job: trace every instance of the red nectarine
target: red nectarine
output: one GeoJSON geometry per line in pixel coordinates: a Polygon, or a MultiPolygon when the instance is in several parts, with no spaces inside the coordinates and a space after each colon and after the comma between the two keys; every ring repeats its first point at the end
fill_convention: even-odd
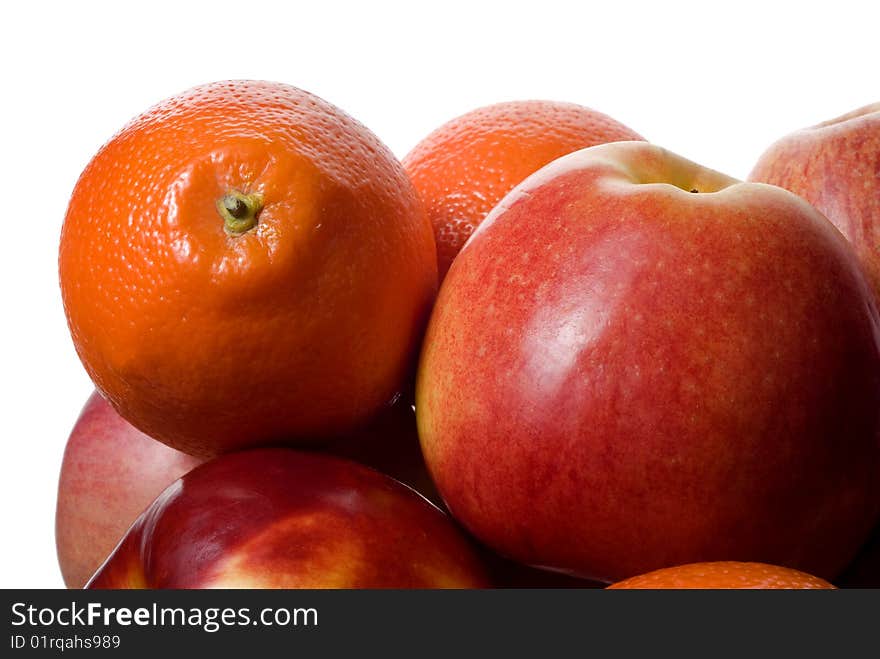
{"type": "Polygon", "coordinates": [[[815,209],[795,195],[773,186],[742,183],[644,142],[624,142],[590,148],[559,159],[523,182],[491,212],[454,262],[444,282],[425,337],[417,386],[417,418],[426,462],[451,513],[486,544],[521,562],[611,582],[668,565],[717,560],[757,561],[789,566],[830,578],[843,568],[863,541],[880,511],[880,319],[855,254],[837,230],[815,209]]]}
{"type": "Polygon", "coordinates": [[[90,588],[196,588],[219,587],[281,588],[466,588],[488,586],[483,568],[473,548],[446,515],[414,491],[377,471],[340,458],[285,449],[257,449],[226,455],[199,466],[167,488],[135,522],[117,548],[89,583],[90,588]]]}

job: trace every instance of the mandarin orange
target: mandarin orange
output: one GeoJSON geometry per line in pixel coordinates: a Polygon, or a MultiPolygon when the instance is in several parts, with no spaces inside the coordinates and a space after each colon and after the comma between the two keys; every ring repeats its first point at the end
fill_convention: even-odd
{"type": "Polygon", "coordinates": [[[253,445],[280,442],[302,444],[339,434],[366,421],[398,392],[410,373],[423,326],[438,284],[432,230],[415,192],[398,161],[371,131],[331,104],[300,89],[272,82],[226,81],[197,87],[164,101],[133,120],[103,146],[86,167],[74,189],[64,223],[60,247],[60,279],[64,306],[76,350],[95,384],[125,419],[149,435],[193,455],[209,455],[253,445]]]}
{"type": "Polygon", "coordinates": [[[609,589],[834,589],[833,585],[822,579],[794,569],[779,566],[753,562],[720,561],[690,564],[660,569],[641,575],[632,577],[608,586],[609,589]]]}

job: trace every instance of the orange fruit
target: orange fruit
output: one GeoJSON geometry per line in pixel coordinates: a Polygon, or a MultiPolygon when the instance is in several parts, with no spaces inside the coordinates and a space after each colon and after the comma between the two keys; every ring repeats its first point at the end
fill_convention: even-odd
{"type": "Polygon", "coordinates": [[[696,563],[661,569],[620,581],[608,587],[610,589],[831,589],[836,588],[827,581],[800,571],[785,567],[753,562],[720,561],[696,563]]]}
{"type": "Polygon", "coordinates": [[[143,432],[183,451],[202,456],[277,440],[302,445],[361,425],[395,395],[408,375],[437,284],[435,248],[430,224],[398,160],[368,129],[328,102],[294,87],[269,82],[229,81],[200,86],[164,101],[128,123],[90,161],[75,187],[64,222],[60,247],[60,281],[66,315],[77,352],[96,385],[123,417],[143,432]]]}
{"type": "Polygon", "coordinates": [[[602,113],[573,103],[532,100],[500,103],[471,111],[441,126],[416,145],[403,160],[403,165],[420,195],[434,229],[441,280],[466,241],[492,208],[514,187],[541,167],[568,153],[607,142],[644,139],[630,129],[602,113]]]}

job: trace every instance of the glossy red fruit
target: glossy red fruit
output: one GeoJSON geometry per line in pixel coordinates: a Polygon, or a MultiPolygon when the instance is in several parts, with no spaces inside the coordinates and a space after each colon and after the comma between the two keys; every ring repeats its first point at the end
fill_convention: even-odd
{"type": "Polygon", "coordinates": [[[56,542],[59,564],[65,584],[70,588],[82,588],[115,547],[135,519],[168,485],[203,461],[175,450],[145,435],[121,418],[100,393],[94,392],[87,401],[67,441],[59,480],[56,511],[56,542]]]}
{"type": "Polygon", "coordinates": [[[482,565],[473,548],[446,515],[414,491],[373,470],[340,458],[283,449],[259,449],[222,456],[195,469],[169,487],[136,521],[112,555],[89,583],[89,588],[474,588],[488,586],[482,565]]]}
{"type": "Polygon", "coordinates": [[[814,126],[791,133],[770,146],[761,156],[749,176],[749,180],[777,185],[798,194],[827,216],[851,243],[877,293],[880,293],[880,103],[876,103],[814,126]]]}
{"type": "Polygon", "coordinates": [[[833,577],[852,559],[880,512],[880,319],[869,287],[850,246],[821,213],[791,193],[763,184],[744,184],[644,142],[624,142],[589,148],[558,160],[525,181],[496,207],[451,266],[432,315],[420,362],[416,410],[425,460],[451,513],[488,546],[518,561],[610,582],[670,565],[717,560],[757,561],[794,567],[822,577],[833,577]]]}

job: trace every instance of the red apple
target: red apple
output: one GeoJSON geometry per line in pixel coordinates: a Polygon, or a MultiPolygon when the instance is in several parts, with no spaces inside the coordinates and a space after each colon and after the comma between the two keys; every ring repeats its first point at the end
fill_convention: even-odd
{"type": "Polygon", "coordinates": [[[493,210],[452,265],[431,318],[420,363],[416,407],[420,437],[428,466],[451,513],[487,545],[517,561],[601,581],[615,581],[665,566],[713,560],[761,561],[793,567],[832,577],[852,558],[880,511],[880,320],[867,284],[849,245],[822,215],[799,197],[774,186],[739,182],[649,144],[624,142],[589,148],[555,161],[522,183],[493,210]]]}
{"type": "Polygon", "coordinates": [[[803,197],[828,217],[833,224],[849,239],[859,257],[876,292],[880,292],[880,104],[873,104],[837,118],[793,133],[774,143],[760,158],[749,178],[785,188],[803,197]]]}
{"type": "MultiPolygon", "coordinates": [[[[145,435],[124,420],[96,391],[88,400],[70,436],[65,451],[59,483],[56,516],[56,545],[63,578],[68,588],[81,588],[106,558],[138,515],[171,483],[204,460],[181,453],[145,435]]],[[[426,470],[418,440],[414,411],[410,405],[397,403],[386,408],[364,428],[333,441],[327,448],[327,452],[351,459],[381,471],[412,487],[438,505],[440,499],[426,470]]]]}
{"type": "Polygon", "coordinates": [[[81,588],[114,548],[136,517],[171,483],[202,461],[157,442],[128,424],[96,391],[88,399],[71,433],[66,446],[59,481],[56,515],[56,543],[59,562],[65,584],[70,588],[81,588]]]}
{"type": "Polygon", "coordinates": [[[223,456],[196,468],[166,489],[131,527],[118,547],[89,583],[90,588],[197,588],[220,587],[278,588],[467,588],[488,586],[484,570],[473,548],[446,515],[414,491],[377,471],[340,458],[279,448],[252,450],[223,456]]]}

